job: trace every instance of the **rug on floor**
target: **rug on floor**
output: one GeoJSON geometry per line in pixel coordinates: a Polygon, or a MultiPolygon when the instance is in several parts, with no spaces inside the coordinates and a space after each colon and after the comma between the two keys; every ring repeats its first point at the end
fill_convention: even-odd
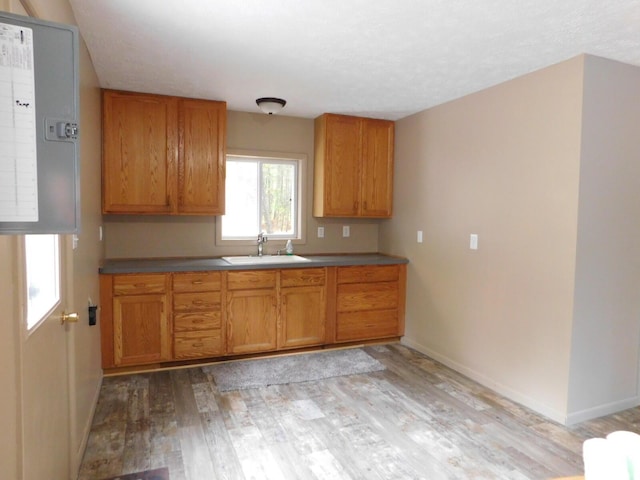
{"type": "Polygon", "coordinates": [[[170,480],[168,468],[158,468],[160,469],[149,470],[141,472],[134,473],[121,475],[104,479],[102,480],[170,480]]]}
{"type": "Polygon", "coordinates": [[[220,392],[255,388],[271,385],[306,382],[347,375],[367,373],[386,369],[382,364],[361,349],[344,349],[261,359],[222,363],[203,367],[204,371],[212,376],[220,392]]]}

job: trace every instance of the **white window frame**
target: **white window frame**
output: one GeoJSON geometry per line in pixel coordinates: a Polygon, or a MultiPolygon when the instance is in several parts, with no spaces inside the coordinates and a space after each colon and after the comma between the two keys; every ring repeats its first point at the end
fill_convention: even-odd
{"type": "MultiPolygon", "coordinates": [[[[278,152],[249,150],[227,149],[226,157],[231,157],[254,158],[257,160],[273,161],[274,164],[280,161],[288,162],[297,161],[297,172],[295,197],[297,201],[296,211],[297,233],[293,238],[289,235],[266,235],[269,239],[286,241],[284,240],[291,239],[293,244],[302,244],[306,243],[306,216],[304,213],[306,210],[306,193],[304,187],[307,176],[307,156],[304,154],[285,152],[278,152]]],[[[216,239],[215,241],[217,246],[236,246],[255,245],[257,240],[257,236],[259,232],[255,231],[255,237],[248,237],[232,239],[228,238],[222,239],[222,216],[216,217],[216,239]]]]}
{"type": "Polygon", "coordinates": [[[63,255],[62,247],[64,242],[62,236],[58,234],[53,234],[56,244],[56,258],[51,260],[55,261],[53,267],[55,276],[57,277],[57,298],[45,311],[40,314],[38,319],[29,324],[29,298],[28,270],[27,263],[29,253],[27,247],[27,235],[21,236],[20,247],[22,262],[20,275],[19,275],[22,287],[23,317],[23,329],[27,336],[35,332],[52,313],[60,307],[62,299],[62,278],[61,273],[62,269],[63,255]]]}

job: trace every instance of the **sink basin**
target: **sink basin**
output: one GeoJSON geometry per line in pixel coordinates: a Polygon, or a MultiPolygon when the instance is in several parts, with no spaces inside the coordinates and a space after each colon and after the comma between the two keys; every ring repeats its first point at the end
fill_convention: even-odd
{"type": "Polygon", "coordinates": [[[262,256],[238,256],[222,257],[223,260],[232,265],[251,265],[274,264],[294,263],[309,262],[309,259],[295,255],[264,255],[262,256]]]}

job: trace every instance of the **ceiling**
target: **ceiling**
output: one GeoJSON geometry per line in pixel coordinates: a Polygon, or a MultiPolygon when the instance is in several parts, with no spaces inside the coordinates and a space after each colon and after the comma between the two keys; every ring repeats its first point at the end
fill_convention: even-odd
{"type": "Polygon", "coordinates": [[[640,66],[640,0],[173,0],[69,0],[89,50],[102,87],[227,101],[229,110],[257,112],[254,99],[268,95],[288,100],[283,115],[312,118],[328,112],[397,119],[586,52],[640,66]]]}

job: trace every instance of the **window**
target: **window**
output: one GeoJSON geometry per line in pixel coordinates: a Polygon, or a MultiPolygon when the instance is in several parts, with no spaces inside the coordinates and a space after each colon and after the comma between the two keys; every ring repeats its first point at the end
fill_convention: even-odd
{"type": "Polygon", "coordinates": [[[220,218],[220,231],[219,240],[249,240],[254,241],[260,232],[265,232],[269,238],[294,239],[301,238],[300,217],[301,207],[299,190],[301,171],[301,159],[288,155],[264,155],[228,154],[226,158],[225,215],[220,218]]]}
{"type": "Polygon", "coordinates": [[[59,235],[24,235],[24,248],[26,263],[27,324],[27,329],[31,330],[57,306],[60,300],[60,260],[59,235]]]}

